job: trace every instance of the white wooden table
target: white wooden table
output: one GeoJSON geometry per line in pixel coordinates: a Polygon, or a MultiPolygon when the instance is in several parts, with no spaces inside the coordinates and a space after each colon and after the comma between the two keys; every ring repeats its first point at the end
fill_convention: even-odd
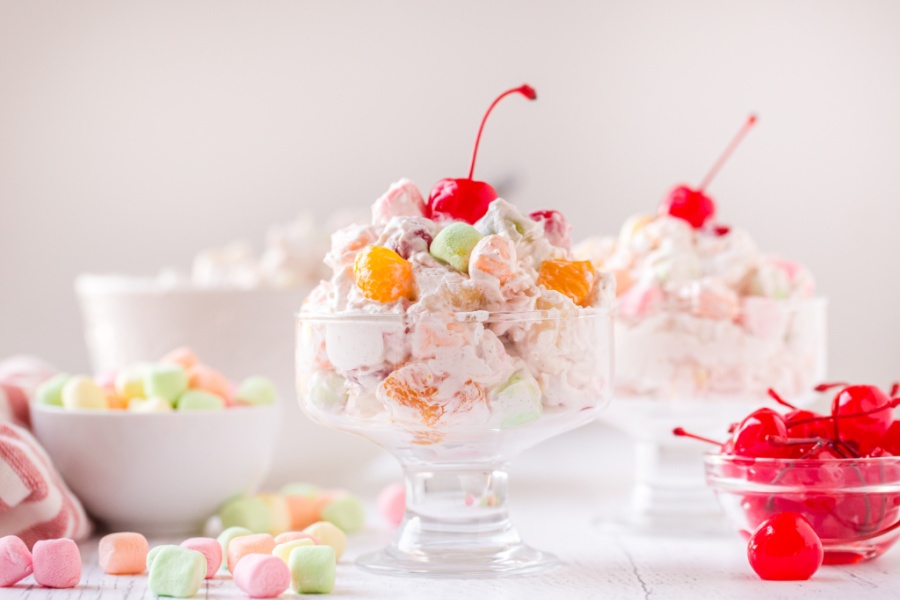
{"type": "MultiPolygon", "coordinates": [[[[627,441],[606,429],[594,425],[541,445],[522,456],[514,466],[511,479],[511,501],[514,520],[527,543],[556,554],[562,562],[555,570],[534,576],[495,579],[443,580],[373,576],[354,568],[352,558],[386,543],[392,534],[373,513],[369,529],[350,539],[350,548],[338,568],[335,597],[378,599],[425,598],[432,600],[467,598],[511,599],[548,598],[622,600],[697,598],[771,600],[900,598],[900,549],[895,548],[877,560],[855,566],[823,567],[809,582],[764,582],[755,577],[746,560],[745,545],[738,536],[702,539],[649,538],[606,534],[594,525],[599,514],[625,499],[629,480],[630,458],[627,441]],[[585,460],[573,460],[573,456],[584,456],[585,460]]],[[[146,589],[146,576],[114,577],[103,574],[96,562],[96,539],[81,545],[85,566],[81,585],[73,590],[47,590],[34,586],[31,577],[12,589],[0,590],[0,598],[43,599],[154,598],[146,589]]],[[[348,482],[349,488],[372,497],[381,485],[400,473],[390,461],[379,463],[366,481],[348,482]]],[[[228,577],[221,575],[202,588],[197,598],[245,598],[228,577]]],[[[151,545],[176,540],[151,540],[151,545]]]]}

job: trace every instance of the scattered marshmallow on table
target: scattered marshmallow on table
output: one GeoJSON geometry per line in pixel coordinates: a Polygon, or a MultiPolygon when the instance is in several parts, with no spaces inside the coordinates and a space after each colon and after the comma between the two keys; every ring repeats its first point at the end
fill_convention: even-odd
{"type": "Polygon", "coordinates": [[[188,598],[197,594],[205,578],[207,571],[207,561],[203,554],[195,550],[172,545],[167,545],[156,548],[149,566],[149,576],[147,585],[150,591],[158,596],[167,596],[181,598],[188,598]]]}
{"type": "Polygon", "coordinates": [[[232,539],[228,547],[227,562],[229,571],[233,573],[236,566],[242,558],[254,554],[263,554],[270,555],[275,547],[274,538],[269,534],[255,534],[237,537],[232,539]]]}
{"type": "Polygon", "coordinates": [[[62,539],[44,540],[36,542],[32,550],[33,570],[34,578],[39,586],[54,588],[71,588],[76,586],[80,583],[82,566],[80,552],[75,542],[70,539],[64,538],[62,539]]]}
{"type": "Polygon", "coordinates": [[[210,579],[214,578],[222,563],[223,557],[222,549],[217,539],[202,537],[188,538],[180,544],[181,547],[195,550],[203,554],[206,560],[207,568],[205,578],[210,579]]]}
{"type": "Polygon", "coordinates": [[[335,497],[329,503],[325,505],[321,511],[321,519],[332,523],[346,533],[351,534],[362,530],[365,523],[365,509],[363,504],[357,497],[350,494],[343,494],[335,497]]]}
{"type": "Polygon", "coordinates": [[[318,544],[315,541],[309,537],[305,538],[300,538],[280,543],[275,546],[272,552],[272,555],[278,557],[287,565],[288,563],[291,551],[295,548],[305,546],[314,546],[318,544]]]}
{"type": "Polygon", "coordinates": [[[316,538],[319,542],[319,544],[330,547],[334,550],[336,560],[340,560],[347,546],[347,538],[345,533],[334,524],[326,521],[321,521],[306,528],[304,532],[308,533],[316,538]]]}
{"type": "Polygon", "coordinates": [[[145,537],[139,533],[129,532],[120,532],[106,535],[99,542],[98,551],[99,563],[102,569],[108,574],[115,575],[142,574],[146,567],[149,546],[145,537]]]}
{"type": "Polygon", "coordinates": [[[405,485],[401,483],[395,483],[387,486],[379,493],[376,503],[379,513],[391,524],[397,526],[401,523],[405,514],[405,504],[406,494],[405,485]]]}
{"type": "Polygon", "coordinates": [[[234,581],[236,586],[253,598],[275,598],[291,586],[291,574],[286,563],[276,556],[259,554],[254,554],[245,557],[237,565],[234,572],[234,581]]]}
{"type": "Polygon", "coordinates": [[[303,594],[308,593],[331,593],[334,588],[336,569],[336,555],[334,549],[328,546],[306,546],[293,549],[289,558],[289,567],[291,579],[291,587],[295,592],[303,594]]]}
{"type": "Polygon", "coordinates": [[[319,543],[315,537],[307,533],[300,531],[286,531],[274,537],[276,544],[281,544],[300,539],[309,539],[315,544],[319,543]]]}
{"type": "Polygon", "coordinates": [[[230,544],[235,538],[253,534],[253,532],[246,528],[238,526],[230,526],[222,531],[217,538],[217,541],[221,548],[223,560],[223,564],[228,568],[227,561],[228,552],[230,544]]]}
{"type": "Polygon", "coordinates": [[[0,538],[0,588],[9,587],[14,585],[32,573],[33,569],[32,555],[23,541],[16,536],[11,535],[0,538]]]}

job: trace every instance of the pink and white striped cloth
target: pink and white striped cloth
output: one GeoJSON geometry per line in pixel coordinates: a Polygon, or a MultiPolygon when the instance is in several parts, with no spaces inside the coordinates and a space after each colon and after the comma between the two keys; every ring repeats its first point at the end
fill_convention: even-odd
{"type": "Polygon", "coordinates": [[[67,487],[38,442],[30,433],[29,401],[39,383],[53,374],[53,369],[35,359],[20,357],[0,362],[0,536],[13,534],[19,536],[30,548],[37,540],[63,538],[81,539],[90,535],[91,525],[80,503],[67,487]]]}

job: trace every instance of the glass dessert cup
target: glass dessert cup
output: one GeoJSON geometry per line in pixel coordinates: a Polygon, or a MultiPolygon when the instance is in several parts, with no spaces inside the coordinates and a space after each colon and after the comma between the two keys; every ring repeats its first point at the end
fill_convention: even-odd
{"type": "Polygon", "coordinates": [[[854,458],[830,460],[799,460],[776,458],[753,458],[710,453],[705,456],[706,477],[728,520],[746,541],[767,518],[786,511],[797,512],[805,517],[822,540],[824,551],[824,564],[852,564],[880,556],[895,543],[900,535],[900,457],[854,458]]]}
{"type": "Polygon", "coordinates": [[[770,402],[765,391],[772,387],[796,405],[807,405],[815,396],[812,388],[824,379],[826,370],[826,301],[820,298],[798,301],[782,301],[757,298],[746,299],[739,321],[716,321],[673,311],[659,313],[634,324],[616,321],[616,400],[602,420],[627,434],[635,443],[635,480],[629,505],[613,515],[602,515],[601,526],[617,531],[678,536],[725,535],[730,531],[722,512],[704,481],[703,462],[706,446],[673,436],[672,430],[677,427],[724,442],[728,425],[770,402]]]}
{"type": "Polygon", "coordinates": [[[510,520],[507,503],[507,464],[524,449],[595,419],[610,399],[612,355],[612,312],[604,309],[579,309],[571,311],[550,310],[510,313],[493,312],[392,314],[298,314],[297,356],[299,400],[304,411],[318,423],[366,438],[391,451],[403,467],[407,492],[406,515],[391,545],[380,551],[360,557],[356,564],[374,573],[439,577],[516,575],[544,570],[556,564],[553,556],[524,545],[510,520]]]}

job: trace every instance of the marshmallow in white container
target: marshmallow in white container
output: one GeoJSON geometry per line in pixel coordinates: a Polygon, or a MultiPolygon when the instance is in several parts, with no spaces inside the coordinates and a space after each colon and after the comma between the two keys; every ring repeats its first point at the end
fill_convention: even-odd
{"type": "MultiPolygon", "coordinates": [[[[97,373],[106,373],[137,362],[154,359],[177,346],[190,346],[211,363],[235,378],[266,372],[279,388],[278,404],[283,415],[274,434],[278,439],[269,485],[276,485],[300,479],[312,479],[336,486],[371,462],[376,454],[362,441],[350,439],[312,424],[297,407],[293,361],[294,345],[293,316],[307,294],[318,281],[328,242],[308,218],[302,217],[291,224],[269,229],[264,250],[258,255],[248,243],[237,242],[215,250],[203,251],[195,258],[191,275],[168,269],[155,278],[112,275],[80,275],[75,284],[83,318],[85,337],[93,368],[97,373]],[[317,460],[304,460],[314,452],[317,460]]],[[[347,216],[336,216],[335,221],[345,223],[347,216]]]]}

